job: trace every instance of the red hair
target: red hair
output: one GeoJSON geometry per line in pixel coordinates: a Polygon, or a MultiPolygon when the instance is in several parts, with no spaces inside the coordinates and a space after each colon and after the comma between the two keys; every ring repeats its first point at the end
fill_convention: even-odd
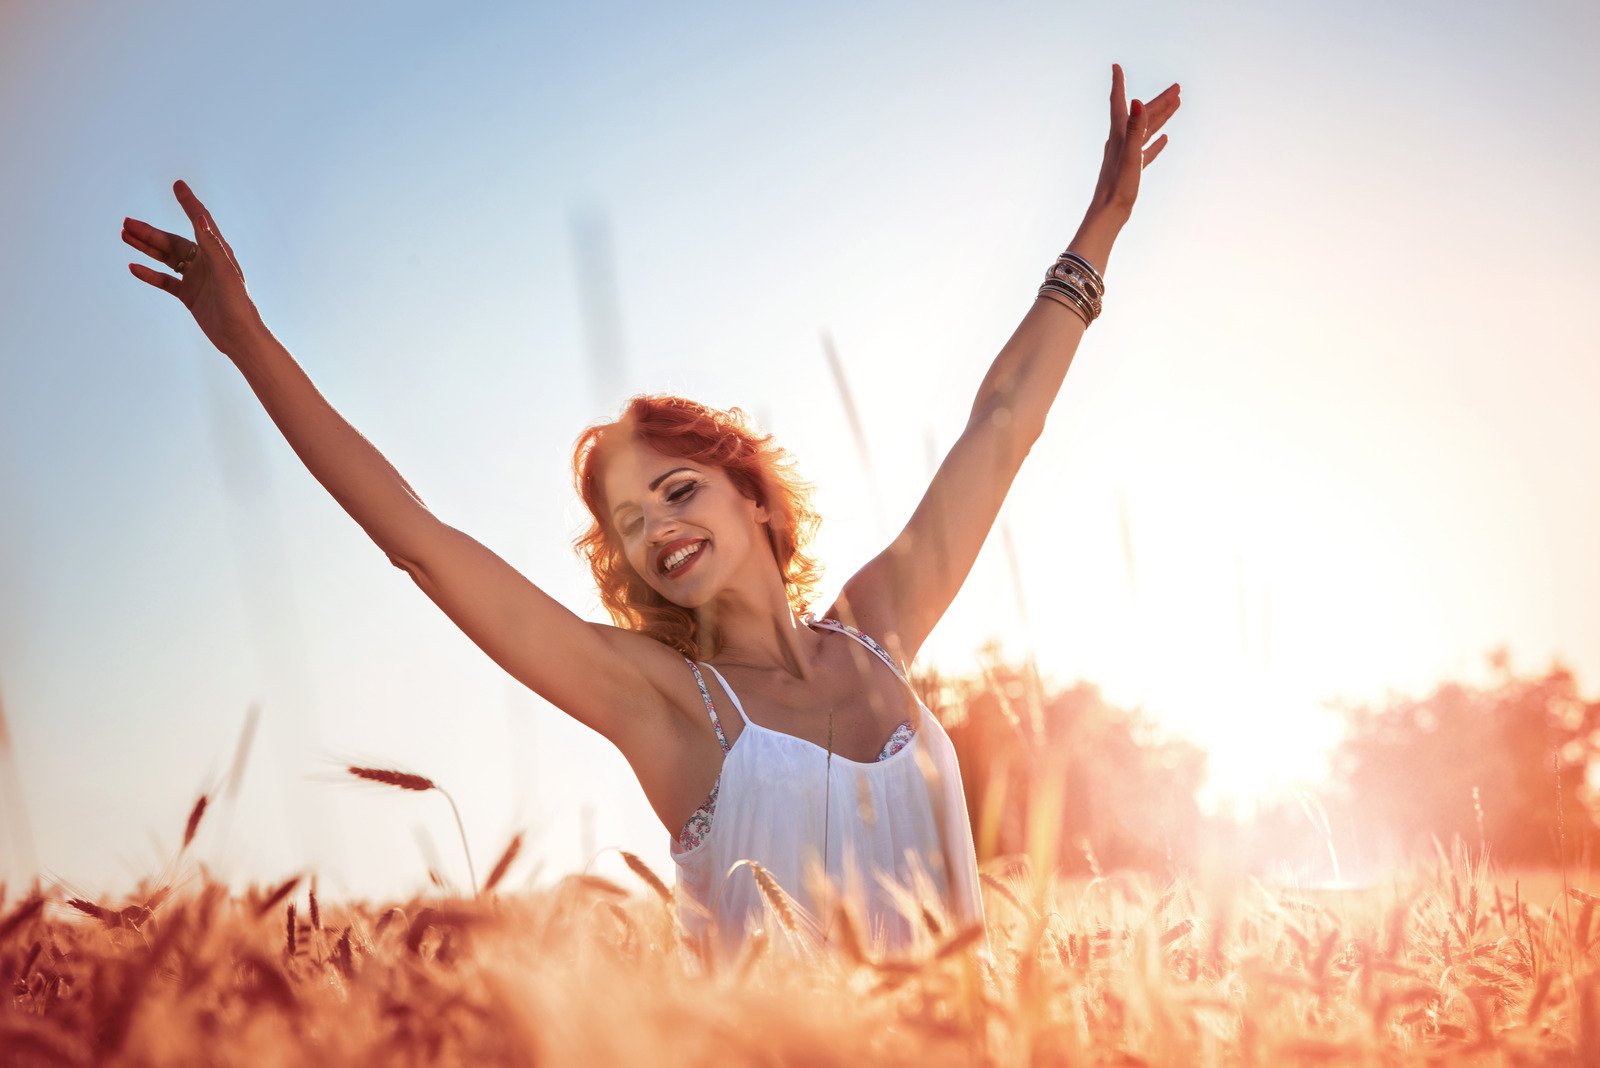
{"type": "Polygon", "coordinates": [[[575,547],[591,568],[604,607],[618,627],[638,631],[698,660],[701,652],[695,613],[668,600],[642,579],[625,557],[618,534],[608,515],[602,482],[603,461],[614,436],[636,440],[665,455],[721,468],[741,494],[768,509],[768,537],[792,610],[803,615],[816,591],[822,568],[808,550],[820,519],[810,504],[811,486],[797,477],[791,457],[768,435],[755,434],[741,409],[720,410],[670,395],[637,395],[628,401],[618,421],[590,426],[577,439],[573,460],[574,485],[592,517],[588,529],[575,539],[575,547]]]}

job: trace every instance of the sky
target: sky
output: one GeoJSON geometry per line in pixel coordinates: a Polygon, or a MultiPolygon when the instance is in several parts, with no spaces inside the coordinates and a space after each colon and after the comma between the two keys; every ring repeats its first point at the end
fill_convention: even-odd
{"type": "Polygon", "coordinates": [[[251,708],[261,711],[234,811],[203,824],[193,854],[219,875],[268,882],[314,868],[324,893],[396,896],[425,885],[428,863],[466,884],[454,820],[442,799],[344,782],[343,762],[407,768],[448,785],[481,874],[515,830],[529,835],[512,882],[536,886],[570,871],[620,872],[619,847],[671,874],[667,839],[620,753],[512,680],[464,637],[321,489],[179,303],[130,275],[124,216],[185,233],[171,182],[188,181],[233,246],[264,319],[337,409],[381,449],[432,508],[587,619],[606,619],[570,541],[584,521],[568,472],[574,438],[637,392],[675,392],[747,411],[789,448],[818,490],[825,601],[900,528],[964,423],[978,383],[1083,217],[1101,160],[1112,62],[1127,71],[1131,99],[1181,82],[1183,101],[1104,271],[1108,294],[1009,498],[997,530],[921,658],[951,672],[971,667],[984,641],[1036,657],[1053,685],[1083,679],[1211,750],[1208,805],[1233,805],[1315,775],[1335,727],[1330,704],[1483,679],[1496,647],[1523,673],[1566,664],[1591,699],[1600,689],[1600,349],[1586,306],[1599,280],[1600,9],[1581,3],[774,5],[84,4],[8,1],[0,11],[0,186],[9,250],[0,273],[0,691],[16,758],[0,800],[0,879],[45,878],[90,895],[124,891],[171,860],[192,802],[226,773],[251,708]],[[836,345],[867,439],[858,451],[823,349],[836,345]]]}

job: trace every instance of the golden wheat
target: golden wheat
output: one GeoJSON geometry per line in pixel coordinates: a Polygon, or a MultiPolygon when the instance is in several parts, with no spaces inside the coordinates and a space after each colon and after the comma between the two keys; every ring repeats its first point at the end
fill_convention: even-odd
{"type": "Polygon", "coordinates": [[[1035,886],[1036,869],[1006,860],[984,865],[991,928],[956,921],[920,888],[898,907],[916,927],[912,951],[876,960],[854,900],[835,900],[817,953],[785,956],[773,950],[805,929],[792,898],[762,865],[749,864],[769,921],[751,931],[729,968],[689,952],[666,916],[672,891],[645,878],[643,860],[623,854],[639,886],[581,874],[550,888],[487,899],[434,893],[397,903],[328,900],[313,882],[309,922],[293,899],[302,877],[234,897],[214,879],[165,880],[101,901],[36,890],[0,914],[0,973],[11,993],[0,1010],[0,1060],[22,1064],[342,1063],[735,1065],[773,1063],[929,1064],[1116,1063],[1145,1065],[1595,1063],[1600,1015],[1600,893],[1544,875],[1497,872],[1454,856],[1430,873],[1399,873],[1374,888],[1324,893],[1186,876],[1158,881],[1115,871],[1085,882],[1044,878],[1037,911],[1012,886],[1035,886]],[[283,927],[258,920],[281,905],[283,927]]]}
{"type": "Polygon", "coordinates": [[[207,802],[207,795],[202,793],[193,807],[186,822],[181,848],[186,850],[193,840],[206,810],[207,802]]]}
{"type": "Polygon", "coordinates": [[[484,884],[483,893],[487,894],[497,886],[509,871],[521,848],[523,838],[522,833],[518,831],[512,838],[500,857],[492,868],[484,884]]]}
{"type": "Polygon", "coordinates": [[[670,908],[673,903],[673,893],[646,863],[636,855],[625,850],[618,850],[619,853],[627,866],[670,908]]]}
{"type": "Polygon", "coordinates": [[[346,771],[359,778],[417,792],[433,790],[438,788],[433,781],[421,775],[387,769],[356,766],[348,766],[346,771]]]}

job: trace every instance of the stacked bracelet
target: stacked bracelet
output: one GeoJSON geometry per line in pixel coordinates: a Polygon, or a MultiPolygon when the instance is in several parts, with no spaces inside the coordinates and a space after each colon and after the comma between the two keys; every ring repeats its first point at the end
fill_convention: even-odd
{"type": "Polygon", "coordinates": [[[1046,278],[1037,296],[1049,297],[1068,307],[1079,315],[1087,326],[1100,315],[1105,288],[1103,278],[1089,261],[1068,249],[1061,254],[1047,272],[1046,278]]]}

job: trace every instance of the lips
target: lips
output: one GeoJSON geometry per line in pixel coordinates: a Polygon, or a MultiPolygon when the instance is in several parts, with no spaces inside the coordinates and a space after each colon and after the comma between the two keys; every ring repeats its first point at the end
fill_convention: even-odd
{"type": "MultiPolygon", "coordinates": [[[[655,561],[655,566],[658,574],[667,575],[676,574],[676,571],[670,573],[665,570],[665,561],[684,547],[705,543],[706,539],[692,538],[682,538],[669,543],[658,551],[655,561]]],[[[687,560],[679,569],[688,564],[687,560]]]]}

